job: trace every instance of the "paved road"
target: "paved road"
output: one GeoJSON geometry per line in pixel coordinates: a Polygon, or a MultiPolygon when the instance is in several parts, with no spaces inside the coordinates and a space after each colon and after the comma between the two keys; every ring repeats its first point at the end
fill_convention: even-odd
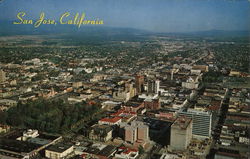
{"type": "Polygon", "coordinates": [[[229,105],[229,101],[231,93],[231,90],[229,89],[227,89],[225,93],[224,99],[222,100],[219,113],[218,116],[218,120],[216,125],[213,131],[212,135],[212,139],[213,139],[211,147],[213,147],[210,151],[209,156],[208,154],[207,159],[214,158],[214,156],[216,152],[216,144],[218,141],[220,137],[221,132],[223,124],[224,124],[228,110],[229,105]]]}

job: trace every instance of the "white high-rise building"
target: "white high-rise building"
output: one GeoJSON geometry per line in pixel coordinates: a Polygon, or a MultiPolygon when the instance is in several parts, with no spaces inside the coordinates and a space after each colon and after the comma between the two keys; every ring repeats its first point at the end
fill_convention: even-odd
{"type": "Polygon", "coordinates": [[[160,90],[160,80],[156,80],[155,83],[155,93],[158,94],[160,90]]]}
{"type": "Polygon", "coordinates": [[[208,112],[200,111],[192,109],[188,109],[187,112],[182,111],[182,112],[179,113],[179,115],[183,116],[183,115],[193,119],[193,128],[192,133],[194,137],[203,137],[207,138],[211,137],[212,125],[212,113],[208,112]]]}
{"type": "Polygon", "coordinates": [[[183,150],[187,149],[188,146],[191,140],[192,136],[192,119],[185,116],[179,116],[173,124],[172,123],[171,130],[170,147],[173,150],[183,150]]]}
{"type": "Polygon", "coordinates": [[[147,92],[150,93],[154,94],[158,94],[160,90],[160,80],[154,80],[150,79],[149,81],[148,79],[147,88],[147,92]]]}

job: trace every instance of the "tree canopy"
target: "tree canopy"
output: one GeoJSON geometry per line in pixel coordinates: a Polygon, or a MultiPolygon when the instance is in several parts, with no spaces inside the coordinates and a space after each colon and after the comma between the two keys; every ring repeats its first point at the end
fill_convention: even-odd
{"type": "Polygon", "coordinates": [[[1,114],[5,114],[1,117],[0,122],[10,124],[8,125],[19,127],[30,128],[48,132],[57,133],[68,130],[72,125],[78,121],[83,119],[88,120],[91,118],[92,114],[98,111],[98,105],[90,105],[84,102],[71,105],[67,103],[62,100],[54,101],[47,101],[43,99],[38,100],[29,102],[24,104],[18,103],[16,107],[12,107],[6,112],[1,112],[1,114]]]}

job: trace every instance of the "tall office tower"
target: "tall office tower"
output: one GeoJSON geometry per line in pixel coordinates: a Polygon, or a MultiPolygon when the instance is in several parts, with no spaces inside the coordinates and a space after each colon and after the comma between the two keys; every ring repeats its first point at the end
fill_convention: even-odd
{"type": "Polygon", "coordinates": [[[147,83],[147,93],[151,93],[149,94],[154,93],[155,93],[155,81],[151,79],[149,79],[147,83]]]}
{"type": "Polygon", "coordinates": [[[125,127],[125,141],[130,143],[134,143],[137,139],[137,128],[132,126],[129,126],[125,127]]]}
{"type": "Polygon", "coordinates": [[[144,124],[140,124],[139,126],[138,124],[137,131],[137,136],[138,140],[141,140],[145,141],[149,139],[149,130],[148,126],[144,124]]]}
{"type": "Polygon", "coordinates": [[[159,80],[155,80],[149,79],[147,85],[147,92],[150,93],[154,93],[158,94],[160,87],[160,81],[159,80]]]}
{"type": "Polygon", "coordinates": [[[212,122],[212,113],[208,112],[200,111],[192,109],[188,109],[187,112],[186,112],[183,111],[178,114],[182,116],[184,115],[188,117],[193,119],[193,128],[192,133],[194,137],[197,137],[206,138],[211,136],[212,122]]]}
{"type": "Polygon", "coordinates": [[[130,124],[132,125],[127,125],[125,128],[125,141],[132,143],[135,143],[137,141],[148,141],[149,139],[149,127],[142,122],[136,121],[134,121],[130,124]]]}
{"type": "Polygon", "coordinates": [[[160,90],[160,80],[156,80],[155,83],[155,93],[158,94],[160,90]]]}
{"type": "Polygon", "coordinates": [[[179,116],[173,124],[172,123],[171,130],[170,147],[173,150],[185,150],[189,144],[191,140],[192,136],[192,119],[185,116],[179,116]]]}
{"type": "Polygon", "coordinates": [[[174,70],[172,70],[171,73],[171,80],[173,80],[174,74],[174,70]]]}
{"type": "Polygon", "coordinates": [[[135,85],[137,93],[137,94],[141,94],[143,92],[144,88],[143,89],[144,81],[144,76],[142,75],[137,75],[135,78],[135,85]]]}
{"type": "Polygon", "coordinates": [[[0,70],[0,83],[2,83],[6,81],[6,75],[4,71],[2,70],[0,70]]]}
{"type": "Polygon", "coordinates": [[[134,83],[130,82],[126,82],[125,85],[125,92],[128,93],[129,93],[129,98],[131,98],[135,96],[136,94],[136,89],[134,87],[134,83]]]}

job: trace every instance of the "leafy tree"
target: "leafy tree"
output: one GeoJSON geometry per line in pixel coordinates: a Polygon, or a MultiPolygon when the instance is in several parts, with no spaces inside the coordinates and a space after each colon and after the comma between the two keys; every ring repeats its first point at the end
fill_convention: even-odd
{"type": "Polygon", "coordinates": [[[139,154],[142,154],[146,151],[144,149],[140,144],[138,148],[139,154]]]}
{"type": "Polygon", "coordinates": [[[1,124],[5,124],[6,122],[7,117],[7,113],[5,112],[0,110],[0,122],[1,124]]]}

